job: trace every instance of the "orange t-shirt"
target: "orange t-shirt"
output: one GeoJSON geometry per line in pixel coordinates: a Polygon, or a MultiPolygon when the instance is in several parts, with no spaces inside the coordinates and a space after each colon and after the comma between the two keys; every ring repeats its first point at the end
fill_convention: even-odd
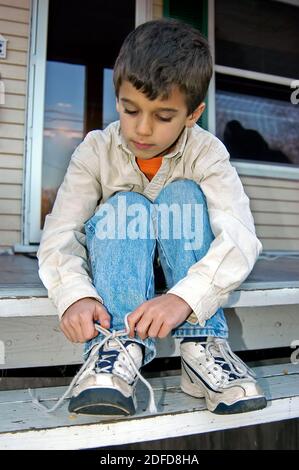
{"type": "Polygon", "coordinates": [[[150,181],[155,175],[158,171],[162,163],[163,156],[158,156],[150,159],[143,159],[136,157],[136,161],[139,168],[145,175],[150,181]]]}

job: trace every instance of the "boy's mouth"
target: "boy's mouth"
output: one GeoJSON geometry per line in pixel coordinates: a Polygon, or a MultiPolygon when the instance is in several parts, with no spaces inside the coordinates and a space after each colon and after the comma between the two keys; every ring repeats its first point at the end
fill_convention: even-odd
{"type": "Polygon", "coordinates": [[[147,144],[134,141],[132,141],[133,145],[138,149],[140,150],[144,150],[152,148],[155,145],[151,144],[147,144]]]}

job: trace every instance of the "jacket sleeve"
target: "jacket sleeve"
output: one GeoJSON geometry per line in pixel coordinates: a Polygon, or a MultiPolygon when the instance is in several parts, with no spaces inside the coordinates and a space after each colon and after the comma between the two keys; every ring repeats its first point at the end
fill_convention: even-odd
{"type": "Polygon", "coordinates": [[[63,182],[58,191],[53,210],[46,218],[40,245],[37,255],[39,262],[39,276],[47,289],[49,297],[57,308],[59,317],[63,315],[64,311],[73,303],[81,298],[92,297],[104,303],[92,283],[89,271],[85,242],[84,223],[93,215],[98,202],[101,196],[101,185],[99,179],[100,172],[99,167],[99,159],[96,153],[95,140],[91,131],[77,148],[73,154],[63,182]]]}
{"type": "Polygon", "coordinates": [[[204,160],[198,159],[194,168],[194,179],[199,182],[201,188],[206,198],[211,228],[215,237],[211,244],[209,249],[204,257],[189,268],[187,275],[168,291],[181,297],[190,305],[198,320],[200,326],[204,326],[206,321],[216,313],[217,309],[225,304],[231,292],[239,286],[248,276],[262,250],[262,245],[256,235],[253,218],[250,209],[249,199],[245,193],[241,182],[236,170],[229,162],[229,155],[224,146],[219,142],[209,151],[204,160]],[[210,165],[205,162],[211,161],[210,165]]]}

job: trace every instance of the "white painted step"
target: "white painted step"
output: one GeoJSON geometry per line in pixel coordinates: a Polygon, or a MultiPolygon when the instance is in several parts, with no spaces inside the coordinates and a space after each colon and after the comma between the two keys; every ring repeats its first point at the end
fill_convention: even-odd
{"type": "MultiPolygon", "coordinates": [[[[68,400],[55,413],[50,415],[36,408],[32,403],[27,390],[0,392],[0,449],[83,449],[116,445],[202,433],[295,418],[299,418],[299,365],[291,364],[282,364],[278,365],[258,367],[254,369],[268,400],[268,406],[263,410],[228,416],[216,415],[207,411],[204,400],[192,398],[181,391],[179,386],[180,376],[173,376],[149,379],[154,390],[158,413],[152,416],[146,412],[147,394],[143,384],[139,383],[138,396],[138,409],[136,415],[128,418],[70,415],[67,410],[68,400]]],[[[47,407],[51,407],[64,391],[65,387],[36,389],[37,395],[42,398],[47,407]]]]}

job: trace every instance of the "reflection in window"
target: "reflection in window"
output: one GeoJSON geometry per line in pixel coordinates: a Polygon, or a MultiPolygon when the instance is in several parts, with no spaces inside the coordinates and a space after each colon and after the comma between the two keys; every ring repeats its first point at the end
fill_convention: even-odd
{"type": "Polygon", "coordinates": [[[299,74],[299,6],[290,1],[284,2],[265,0],[215,0],[215,41],[216,63],[221,65],[292,78],[297,78],[299,74]]]}
{"type": "Polygon", "coordinates": [[[217,135],[226,146],[232,158],[253,160],[261,162],[267,162],[291,164],[299,165],[299,107],[294,105],[289,102],[281,100],[231,92],[233,91],[218,90],[216,94],[216,104],[217,114],[216,119],[217,135]]]}
{"type": "Polygon", "coordinates": [[[45,216],[51,209],[56,196],[57,191],[62,181],[69,162],[70,157],[76,147],[83,140],[84,126],[84,113],[85,67],[81,65],[66,64],[61,62],[55,62],[47,61],[46,79],[44,136],[42,181],[42,207],[41,226],[43,226],[45,216]]]}
{"type": "Polygon", "coordinates": [[[113,69],[109,69],[105,68],[104,70],[103,85],[103,128],[107,127],[111,123],[119,119],[119,116],[116,110],[116,102],[114,86],[113,81],[113,69]]]}

